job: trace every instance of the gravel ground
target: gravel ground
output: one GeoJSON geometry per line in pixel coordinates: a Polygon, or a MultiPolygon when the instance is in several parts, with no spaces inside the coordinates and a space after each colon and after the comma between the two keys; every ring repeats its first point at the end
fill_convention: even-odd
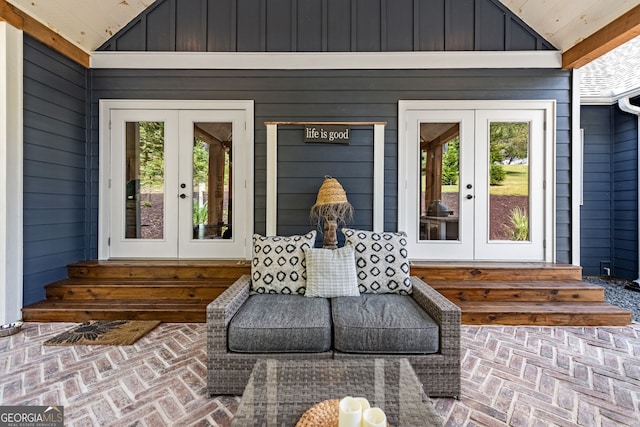
{"type": "Polygon", "coordinates": [[[633,311],[633,322],[640,322],[640,292],[633,290],[626,289],[625,285],[630,284],[631,282],[615,279],[604,279],[596,277],[585,277],[583,280],[587,282],[599,285],[605,288],[605,302],[633,311]]]}

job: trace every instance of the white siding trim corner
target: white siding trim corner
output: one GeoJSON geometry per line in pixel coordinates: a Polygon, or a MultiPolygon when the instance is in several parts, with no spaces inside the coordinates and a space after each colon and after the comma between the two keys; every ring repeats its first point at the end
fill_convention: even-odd
{"type": "Polygon", "coordinates": [[[110,116],[112,105],[111,101],[99,100],[99,170],[98,219],[98,260],[108,260],[110,256],[109,245],[110,228],[109,223],[108,203],[110,190],[110,169],[111,143],[110,116]]]}
{"type": "Polygon", "coordinates": [[[267,165],[266,178],[266,236],[275,236],[277,233],[277,124],[267,124],[267,144],[266,161],[267,165]]]}
{"type": "Polygon", "coordinates": [[[384,139],[385,125],[381,124],[374,124],[374,172],[373,203],[374,207],[373,212],[373,231],[378,232],[384,231],[384,139]]]}
{"type": "Polygon", "coordinates": [[[0,242],[0,323],[4,324],[21,319],[21,309],[23,305],[23,140],[23,32],[4,22],[0,22],[0,95],[0,169],[4,172],[0,174],[0,236],[4,236],[0,242]]]}
{"type": "Polygon", "coordinates": [[[581,266],[581,259],[580,244],[581,236],[580,232],[581,228],[581,218],[580,214],[583,197],[583,135],[580,128],[580,109],[581,105],[580,98],[581,74],[580,70],[574,69],[572,73],[572,98],[571,113],[572,117],[571,128],[571,157],[572,161],[571,168],[571,264],[581,266]]]}

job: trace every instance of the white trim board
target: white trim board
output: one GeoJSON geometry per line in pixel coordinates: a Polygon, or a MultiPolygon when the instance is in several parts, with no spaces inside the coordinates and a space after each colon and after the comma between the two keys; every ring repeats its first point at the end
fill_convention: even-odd
{"type": "Polygon", "coordinates": [[[23,303],[23,138],[23,32],[4,22],[0,22],[0,95],[0,171],[0,208],[0,244],[0,323],[3,324],[21,319],[21,310],[23,303]]]}
{"type": "MultiPolygon", "coordinates": [[[[273,236],[277,235],[277,159],[278,122],[269,122],[265,123],[267,130],[267,145],[266,151],[267,155],[266,188],[266,229],[265,231],[268,236],[273,236]]],[[[352,125],[369,125],[373,126],[374,143],[373,148],[374,167],[373,186],[373,231],[380,232],[384,231],[384,132],[385,124],[381,123],[348,123],[352,125]]]]}
{"type": "Polygon", "coordinates": [[[456,52],[278,52],[230,52],[119,52],[100,51],[91,53],[90,68],[101,69],[335,69],[454,69],[477,68],[562,68],[561,51],[488,51],[456,52]]]}
{"type": "Polygon", "coordinates": [[[571,263],[575,265],[581,265],[581,252],[580,248],[581,230],[581,207],[583,200],[583,137],[580,124],[581,120],[580,90],[581,80],[581,71],[575,68],[572,73],[572,96],[571,115],[572,119],[571,128],[571,232],[571,263]]]}

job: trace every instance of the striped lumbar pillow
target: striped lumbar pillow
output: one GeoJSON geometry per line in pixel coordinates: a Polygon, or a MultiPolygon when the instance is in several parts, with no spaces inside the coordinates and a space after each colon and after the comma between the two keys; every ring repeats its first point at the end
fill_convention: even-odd
{"type": "Polygon", "coordinates": [[[304,296],[315,297],[323,297],[327,298],[343,296],[360,296],[357,280],[354,251],[353,247],[346,246],[335,250],[329,249],[304,248],[307,270],[307,288],[304,296]]]}

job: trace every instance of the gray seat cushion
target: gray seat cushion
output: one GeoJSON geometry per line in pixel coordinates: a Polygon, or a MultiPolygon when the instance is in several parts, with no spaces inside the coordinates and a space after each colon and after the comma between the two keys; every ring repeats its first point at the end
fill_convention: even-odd
{"type": "Polygon", "coordinates": [[[354,353],[427,354],[439,352],[439,327],[431,317],[409,296],[390,294],[363,294],[358,297],[340,297],[332,299],[332,315],[334,326],[334,347],[336,351],[354,353]]]}
{"type": "Polygon", "coordinates": [[[320,298],[308,298],[300,295],[262,294],[250,296],[230,322],[228,329],[228,344],[230,351],[249,353],[278,352],[321,352],[328,351],[331,347],[331,332],[330,303],[328,299],[320,298]]]}

